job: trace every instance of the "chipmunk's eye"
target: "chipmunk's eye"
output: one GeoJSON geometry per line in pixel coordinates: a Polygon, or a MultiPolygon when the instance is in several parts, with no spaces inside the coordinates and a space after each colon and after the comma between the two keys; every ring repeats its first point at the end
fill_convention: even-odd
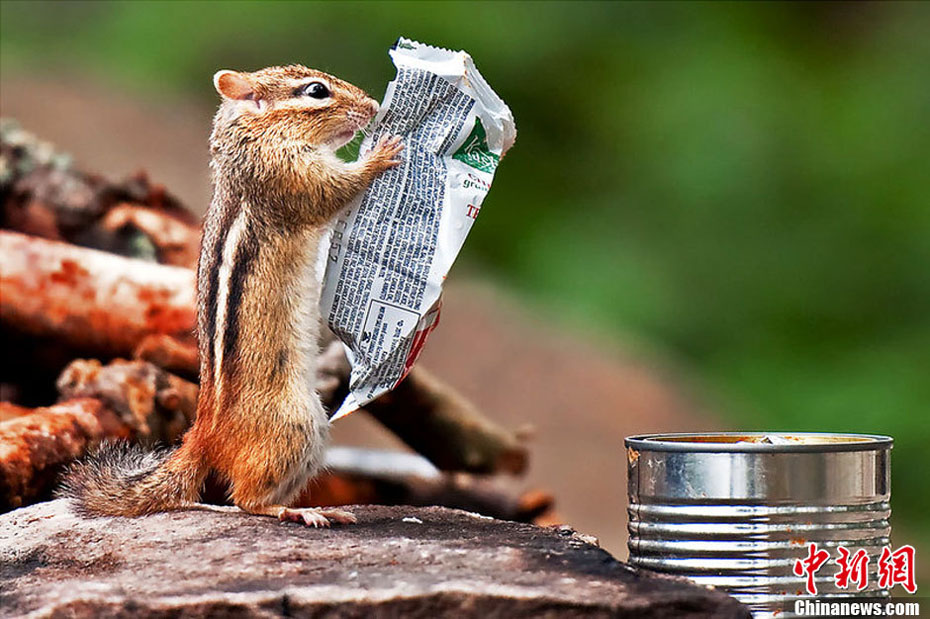
{"type": "Polygon", "coordinates": [[[320,82],[312,82],[300,87],[295,91],[295,95],[302,96],[308,96],[317,99],[324,99],[330,96],[330,92],[324,84],[320,82]]]}

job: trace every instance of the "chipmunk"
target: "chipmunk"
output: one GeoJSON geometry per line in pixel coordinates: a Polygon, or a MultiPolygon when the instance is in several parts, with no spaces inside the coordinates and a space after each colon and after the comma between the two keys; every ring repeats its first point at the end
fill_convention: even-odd
{"type": "Polygon", "coordinates": [[[108,446],[67,472],[62,494],[74,499],[78,510],[86,514],[132,516],[197,506],[201,487],[211,469],[229,482],[232,501],[246,512],[318,526],[356,521],[352,513],[342,510],[286,507],[320,468],[330,422],[315,390],[320,322],[319,301],[322,274],[317,271],[317,258],[332,219],[380,173],[399,164],[400,137],[385,137],[355,163],[345,163],[334,154],[374,117],[380,105],[360,89],[328,74],[295,64],[248,73],[223,70],[214,74],[214,86],[222,98],[210,138],[214,195],[204,223],[197,279],[201,386],[195,423],[174,451],[147,453],[123,446],[108,446]]]}

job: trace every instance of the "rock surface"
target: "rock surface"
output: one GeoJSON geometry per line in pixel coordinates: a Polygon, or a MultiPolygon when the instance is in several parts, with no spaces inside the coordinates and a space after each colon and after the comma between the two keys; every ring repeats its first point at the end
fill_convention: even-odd
{"type": "Polygon", "coordinates": [[[427,617],[518,617],[561,616],[666,617],[749,617],[748,611],[726,595],[671,578],[644,573],[624,565],[568,528],[544,528],[496,520],[446,508],[356,507],[357,525],[320,530],[244,514],[230,507],[227,512],[189,511],[159,514],[141,518],[80,518],[63,499],[23,508],[0,516],[0,616],[134,617],[357,617],[380,616],[427,617]]]}

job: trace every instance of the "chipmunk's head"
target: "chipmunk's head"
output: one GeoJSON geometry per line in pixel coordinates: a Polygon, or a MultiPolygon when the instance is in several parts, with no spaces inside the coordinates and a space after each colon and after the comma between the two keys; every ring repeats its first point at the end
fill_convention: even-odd
{"type": "Polygon", "coordinates": [[[374,117],[379,107],[378,103],[359,88],[331,75],[299,65],[269,67],[252,73],[222,70],[214,74],[214,84],[223,101],[215,120],[216,128],[235,131],[247,139],[273,140],[282,145],[326,146],[335,149],[345,144],[374,117]]]}

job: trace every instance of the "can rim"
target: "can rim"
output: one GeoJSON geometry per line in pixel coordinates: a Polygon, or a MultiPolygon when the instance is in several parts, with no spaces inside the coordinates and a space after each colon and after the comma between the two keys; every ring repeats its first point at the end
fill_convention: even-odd
{"type": "Polygon", "coordinates": [[[634,435],[625,438],[625,446],[640,451],[708,453],[813,453],[867,451],[893,448],[893,438],[885,435],[846,433],[802,432],[707,432],[705,433],[667,433],[634,435]],[[686,439],[697,439],[759,437],[764,436],[814,438],[831,439],[821,442],[791,443],[782,444],[696,440],[686,439]]]}

